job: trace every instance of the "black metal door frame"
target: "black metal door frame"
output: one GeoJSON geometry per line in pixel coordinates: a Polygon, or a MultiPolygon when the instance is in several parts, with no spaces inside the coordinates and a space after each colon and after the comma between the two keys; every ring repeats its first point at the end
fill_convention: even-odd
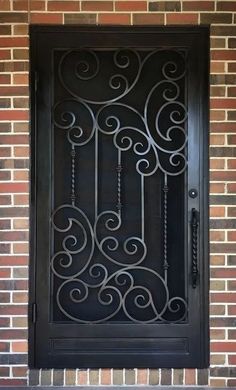
{"type": "Polygon", "coordinates": [[[208,92],[209,58],[209,28],[204,26],[198,27],[116,27],[31,26],[31,196],[30,277],[29,326],[29,366],[34,367],[60,368],[71,367],[105,367],[109,366],[115,367],[207,367],[209,362],[208,297],[208,92]],[[184,324],[171,325],[149,324],[134,326],[131,333],[128,325],[109,324],[104,333],[104,325],[71,326],[64,331],[70,333],[70,337],[66,341],[66,333],[61,352],[54,351],[47,356],[41,346],[49,343],[53,333],[55,340],[62,340],[63,334],[61,326],[50,323],[48,309],[44,306],[48,301],[48,292],[49,276],[44,274],[46,268],[41,266],[40,259],[50,258],[50,234],[42,234],[42,226],[47,226],[50,211],[49,206],[51,175],[51,132],[44,132],[43,137],[37,130],[51,124],[50,108],[51,94],[50,87],[52,72],[46,65],[51,63],[51,53],[57,47],[77,47],[79,37],[85,47],[131,47],[139,41],[141,46],[154,47],[160,45],[157,40],[161,39],[161,47],[184,47],[190,51],[190,77],[189,110],[191,136],[189,142],[191,173],[188,178],[186,191],[189,207],[188,219],[189,223],[188,230],[188,263],[191,268],[188,273],[190,290],[189,301],[192,325],[189,327],[184,324]],[[65,352],[65,345],[76,345],[78,337],[84,338],[78,344],[77,352],[65,352]],[[108,345],[118,341],[124,343],[121,349],[110,349],[108,345]],[[163,343],[173,343],[173,351],[166,352],[163,343]],[[191,337],[191,329],[197,329],[197,337],[193,335],[192,342],[187,339],[191,337]],[[182,344],[172,335],[178,333],[182,344]],[[42,328],[48,322],[48,330],[42,328]],[[191,127],[199,129],[191,132],[191,127]],[[37,288],[40,280],[41,290],[37,288]],[[118,340],[113,336],[120,334],[118,340]],[[195,301],[199,310],[195,310],[195,301]],[[101,337],[104,341],[101,348],[101,337]],[[188,347],[184,350],[186,341],[188,347]],[[89,346],[90,352],[86,351],[89,346]]]}

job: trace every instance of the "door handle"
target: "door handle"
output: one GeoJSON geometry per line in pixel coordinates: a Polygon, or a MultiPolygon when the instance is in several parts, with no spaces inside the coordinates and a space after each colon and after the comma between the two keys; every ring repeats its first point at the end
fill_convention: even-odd
{"type": "Polygon", "coordinates": [[[191,247],[192,245],[192,288],[196,288],[198,280],[199,275],[198,264],[198,237],[199,217],[199,212],[194,208],[192,208],[191,224],[192,234],[191,247]]]}

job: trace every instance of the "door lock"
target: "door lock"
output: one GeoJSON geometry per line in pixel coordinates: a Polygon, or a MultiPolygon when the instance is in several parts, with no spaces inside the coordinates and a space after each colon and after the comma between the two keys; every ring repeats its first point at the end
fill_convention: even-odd
{"type": "Polygon", "coordinates": [[[189,196],[192,198],[196,198],[198,195],[198,191],[195,189],[190,189],[189,192],[189,196]]]}

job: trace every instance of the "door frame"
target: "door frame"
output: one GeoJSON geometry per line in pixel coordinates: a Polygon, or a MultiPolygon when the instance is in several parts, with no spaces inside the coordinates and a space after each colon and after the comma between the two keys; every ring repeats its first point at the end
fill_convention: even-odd
{"type": "MultiPolygon", "coordinates": [[[[36,293],[36,237],[37,229],[36,225],[37,215],[37,180],[36,173],[37,149],[36,145],[37,139],[37,115],[35,93],[37,89],[38,80],[35,71],[37,67],[34,42],[38,33],[52,31],[55,33],[65,31],[72,32],[76,31],[87,32],[105,32],[108,34],[134,32],[159,32],[163,34],[174,34],[178,33],[185,34],[199,34],[204,41],[205,49],[205,56],[209,49],[209,26],[157,26],[120,27],[116,26],[101,27],[95,26],[54,26],[32,25],[30,28],[30,58],[31,64],[30,85],[31,107],[31,156],[30,175],[31,179],[30,196],[30,243],[29,296],[29,367],[35,367],[35,323],[37,315],[36,305],[35,307],[36,293]]],[[[208,156],[209,134],[208,128],[209,118],[209,104],[208,100],[209,92],[209,54],[208,56],[208,67],[202,67],[202,90],[199,116],[204,128],[200,133],[200,142],[202,146],[200,161],[200,171],[202,172],[200,185],[201,189],[200,193],[201,215],[201,229],[199,233],[199,239],[202,250],[202,259],[199,265],[200,269],[201,281],[200,305],[201,309],[200,317],[205,319],[201,324],[201,342],[202,358],[201,367],[207,367],[209,364],[209,326],[208,322],[209,314],[208,302],[209,278],[209,268],[208,264],[209,248],[209,228],[208,224],[209,192],[209,165],[208,156]]]]}

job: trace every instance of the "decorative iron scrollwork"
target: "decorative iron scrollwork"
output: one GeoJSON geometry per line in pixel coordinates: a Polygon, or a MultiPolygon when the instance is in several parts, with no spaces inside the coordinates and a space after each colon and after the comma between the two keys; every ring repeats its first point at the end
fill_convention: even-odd
{"type": "MultiPolygon", "coordinates": [[[[187,317],[187,302],[183,297],[171,295],[168,283],[168,231],[168,178],[178,176],[185,172],[187,164],[186,152],[187,138],[186,125],[187,115],[182,88],[186,74],[184,52],[164,49],[143,52],[132,49],[109,50],[102,56],[101,51],[82,49],[63,52],[60,59],[58,69],[58,77],[61,86],[66,92],[66,98],[54,102],[53,115],[54,133],[63,131],[71,149],[71,185],[70,204],[62,204],[52,213],[52,227],[54,236],[57,240],[51,262],[52,275],[57,278],[56,289],[56,303],[60,311],[67,319],[81,323],[100,323],[115,319],[118,313],[122,313],[124,320],[136,323],[171,322],[181,322],[187,317]],[[162,172],[164,178],[163,217],[163,258],[159,260],[162,264],[163,275],[147,265],[148,248],[145,236],[145,180],[158,172],[162,172]],[[99,141],[101,137],[108,139],[117,155],[116,175],[117,181],[117,201],[112,209],[99,210],[99,141]],[[94,184],[94,220],[88,217],[79,205],[78,189],[80,182],[77,175],[76,157],[81,149],[93,141],[94,144],[94,184]],[[140,192],[140,222],[136,232],[129,234],[126,225],[126,211],[128,206],[122,197],[126,172],[123,164],[126,153],[132,153],[135,164],[135,174],[139,178],[140,192]],[[137,90],[139,96],[143,75],[152,69],[153,60],[160,68],[159,80],[154,77],[148,88],[142,105],[133,108],[129,102],[129,95],[137,90]],[[107,81],[102,91],[93,87],[101,80],[107,81]],[[91,312],[85,311],[90,304],[97,308],[91,312]],[[86,88],[86,82],[90,84],[90,89],[86,88]],[[155,288],[151,288],[151,280],[155,288]]],[[[193,274],[196,274],[196,263],[193,256],[193,274]]],[[[196,242],[194,238],[193,249],[196,242]]]]}

